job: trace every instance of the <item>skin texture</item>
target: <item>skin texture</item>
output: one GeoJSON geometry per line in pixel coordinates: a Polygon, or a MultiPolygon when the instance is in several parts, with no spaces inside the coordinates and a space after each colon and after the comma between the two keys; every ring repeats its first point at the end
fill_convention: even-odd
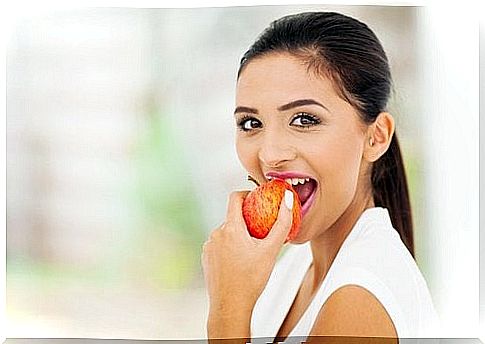
{"type": "MultiPolygon", "coordinates": [[[[237,83],[235,121],[248,131],[237,129],[236,146],[239,159],[248,173],[260,183],[266,182],[265,174],[269,172],[297,171],[310,176],[318,182],[315,200],[309,212],[303,217],[298,235],[294,238],[293,243],[311,242],[313,262],[306,275],[291,309],[277,336],[286,337],[307,307],[324,278],[340,247],[360,215],[366,209],[374,206],[370,177],[371,165],[388,149],[394,130],[394,122],[391,115],[383,111],[372,125],[364,125],[355,109],[339,96],[332,81],[324,76],[309,72],[304,64],[294,56],[284,53],[274,53],[252,60],[244,69],[237,83]],[[311,99],[322,105],[304,105],[283,109],[282,106],[301,99],[311,99]]],[[[203,266],[209,291],[210,307],[208,326],[208,338],[248,337],[251,312],[268,279],[291,223],[286,206],[279,213],[277,230],[272,229],[269,236],[257,243],[245,237],[246,230],[240,217],[243,194],[237,192],[229,201],[229,211],[224,225],[213,232],[203,250],[203,266]],[[266,252],[261,248],[264,241],[271,248],[266,252]],[[232,235],[221,235],[229,231],[232,235]]],[[[396,337],[396,333],[391,320],[378,300],[370,293],[358,286],[345,286],[330,297],[322,308],[311,335],[340,335],[396,337]]]]}
{"type": "Polygon", "coordinates": [[[313,335],[338,335],[344,333],[350,336],[358,336],[364,333],[367,336],[387,336],[392,337],[395,332],[394,327],[390,318],[386,311],[370,292],[363,288],[355,285],[349,285],[338,289],[334,292],[322,308],[312,331],[313,335]]]}

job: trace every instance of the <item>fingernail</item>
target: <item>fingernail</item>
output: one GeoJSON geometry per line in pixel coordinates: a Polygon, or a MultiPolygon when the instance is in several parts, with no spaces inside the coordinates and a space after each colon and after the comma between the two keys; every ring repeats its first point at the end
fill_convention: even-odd
{"type": "Polygon", "coordinates": [[[285,190],[284,200],[285,202],[286,207],[291,210],[293,207],[293,200],[294,202],[293,192],[289,190],[285,190]]]}

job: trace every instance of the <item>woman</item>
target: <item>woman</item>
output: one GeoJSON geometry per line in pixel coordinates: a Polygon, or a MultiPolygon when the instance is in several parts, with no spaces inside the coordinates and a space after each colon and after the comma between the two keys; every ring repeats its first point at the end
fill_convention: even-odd
{"type": "Polygon", "coordinates": [[[251,178],[261,184],[272,178],[309,180],[295,187],[302,204],[303,216],[299,233],[281,259],[276,262],[291,224],[292,194],[287,194],[280,208],[278,219],[267,238],[260,240],[249,236],[240,210],[247,191],[231,193],[225,223],[213,232],[204,246],[202,260],[210,302],[208,333],[210,338],[277,337],[280,341],[288,336],[344,336],[401,338],[427,336],[436,324],[436,316],[426,284],[414,260],[412,219],[406,179],[393,117],[385,111],[391,88],[391,75],[386,55],[376,36],[366,25],[352,18],[336,13],[311,12],[287,16],[273,22],[242,57],[237,81],[235,118],[237,125],[236,145],[239,159],[251,178]]]}

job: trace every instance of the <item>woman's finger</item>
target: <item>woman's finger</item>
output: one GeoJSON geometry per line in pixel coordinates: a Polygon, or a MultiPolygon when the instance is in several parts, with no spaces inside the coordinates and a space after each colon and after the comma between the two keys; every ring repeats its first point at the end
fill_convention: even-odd
{"type": "Polygon", "coordinates": [[[294,201],[294,195],[290,190],[286,190],[280,206],[277,219],[269,233],[265,239],[262,240],[272,245],[281,246],[283,245],[290,230],[292,225],[292,220],[293,216],[292,213],[294,201]]]}
{"type": "Polygon", "coordinates": [[[230,194],[228,204],[227,212],[226,216],[227,222],[244,223],[244,220],[242,214],[242,206],[244,199],[249,192],[250,191],[235,191],[230,194]]]}

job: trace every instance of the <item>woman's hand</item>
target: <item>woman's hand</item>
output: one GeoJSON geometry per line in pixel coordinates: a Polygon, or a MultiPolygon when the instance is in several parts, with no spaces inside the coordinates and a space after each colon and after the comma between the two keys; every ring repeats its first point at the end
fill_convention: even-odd
{"type": "Polygon", "coordinates": [[[242,204],[247,191],[233,192],[230,196],[226,220],[221,226],[213,231],[203,247],[202,262],[210,306],[208,324],[208,330],[209,338],[239,337],[249,337],[249,329],[252,310],[257,300],[264,288],[274,267],[278,254],[284,243],[291,226],[292,216],[293,195],[291,191],[286,191],[279,212],[278,217],[267,237],[263,239],[256,239],[249,235],[242,213],[242,204]]]}

